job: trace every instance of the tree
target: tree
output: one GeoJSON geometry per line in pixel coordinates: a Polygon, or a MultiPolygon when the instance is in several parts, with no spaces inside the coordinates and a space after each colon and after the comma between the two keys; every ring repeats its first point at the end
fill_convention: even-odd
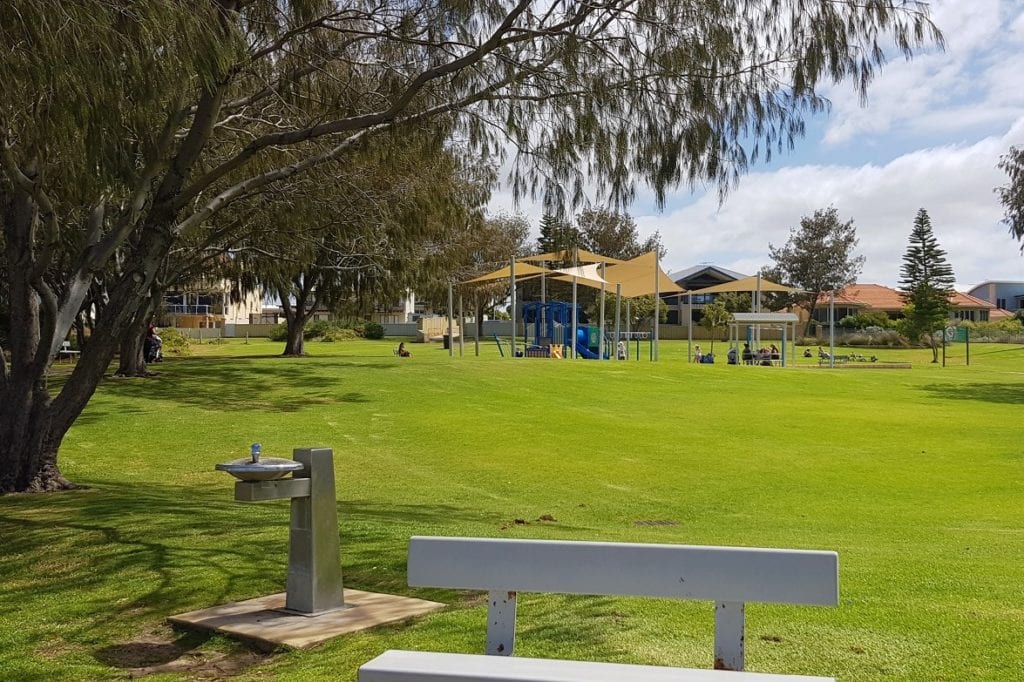
{"type": "Polygon", "coordinates": [[[732,314],[727,309],[725,304],[719,299],[704,307],[701,323],[708,331],[710,336],[711,342],[710,352],[713,353],[715,339],[717,330],[725,327],[732,318],[732,314]]]}
{"type": "Polygon", "coordinates": [[[837,208],[830,207],[822,210],[816,210],[812,217],[801,217],[800,228],[791,230],[787,242],[779,249],[769,243],[769,255],[775,263],[774,270],[768,270],[768,274],[778,274],[785,283],[804,290],[791,298],[794,304],[806,310],[809,325],[820,297],[826,292],[839,289],[855,282],[863,267],[865,257],[854,255],[854,250],[858,243],[853,221],[841,222],[837,208]]]}
{"type": "Polygon", "coordinates": [[[465,143],[484,159],[511,154],[509,184],[514,195],[540,197],[549,208],[579,204],[589,186],[618,207],[634,198],[641,183],[650,185],[659,204],[678,183],[731,185],[753,160],[789,148],[803,132],[803,116],[827,106],[818,89],[845,79],[863,95],[885,56],[878,37],[892,36],[898,50],[908,57],[920,46],[943,41],[922,3],[905,0],[806,2],[799,0],[755,0],[573,3],[560,0],[537,9],[529,1],[483,0],[479,2],[290,0],[151,0],[146,3],[18,1],[0,4],[0,82],[0,203],[9,323],[8,345],[0,353],[0,492],[66,488],[56,460],[61,441],[96,389],[120,344],[142,324],[166,258],[186,240],[237,243],[252,227],[245,220],[215,225],[219,215],[300,180],[314,169],[341,167],[376,138],[400,145],[404,135],[426,131],[465,143]],[[46,370],[76,321],[99,272],[111,272],[103,305],[72,374],[54,396],[46,386],[46,370]]]}
{"type": "Polygon", "coordinates": [[[635,221],[628,213],[599,208],[588,208],[583,210],[577,218],[577,227],[582,247],[595,253],[624,260],[628,260],[657,249],[659,258],[663,259],[667,254],[667,250],[661,242],[660,234],[656,232],[641,243],[635,221]]]}
{"type": "Polygon", "coordinates": [[[540,223],[540,234],[538,240],[538,247],[541,253],[553,253],[560,252],[568,254],[576,247],[580,245],[580,236],[578,232],[572,225],[560,220],[550,213],[545,213],[542,217],[540,223]]]}
{"type": "Polygon", "coordinates": [[[900,272],[899,288],[905,304],[905,328],[911,341],[925,336],[933,351],[933,363],[938,362],[938,345],[935,338],[935,332],[944,329],[949,319],[950,297],[954,292],[953,287],[955,281],[952,268],[946,261],[946,253],[940,247],[933,233],[930,218],[924,208],[918,211],[910,236],[908,248],[904,256],[900,272]]]}
{"type": "MultiPolygon", "coordinates": [[[[451,247],[451,259],[456,265],[450,274],[458,281],[464,281],[508,265],[510,257],[527,255],[529,250],[529,223],[523,215],[502,213],[487,218],[476,229],[463,232],[451,247]]],[[[495,306],[509,298],[509,282],[504,280],[492,283],[477,285],[472,288],[473,308],[477,325],[477,337],[482,336],[484,314],[495,314],[495,306]]]]}
{"type": "Polygon", "coordinates": [[[1009,175],[1009,184],[996,189],[1005,210],[1003,222],[1009,227],[1010,234],[1019,241],[1024,242],[1024,148],[1011,147],[1008,153],[1001,157],[998,167],[1009,175]]]}

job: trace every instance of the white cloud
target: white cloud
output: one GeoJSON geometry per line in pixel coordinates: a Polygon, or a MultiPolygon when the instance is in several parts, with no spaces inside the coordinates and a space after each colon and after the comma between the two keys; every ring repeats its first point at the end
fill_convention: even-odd
{"type": "Polygon", "coordinates": [[[834,204],[844,219],[854,219],[860,241],[860,250],[867,258],[861,281],[895,285],[914,217],[921,206],[928,210],[937,239],[947,252],[961,290],[986,279],[1021,279],[1024,274],[1024,259],[1001,223],[1002,209],[992,188],[1005,183],[1005,178],[996,167],[999,157],[1010,145],[1024,143],[1024,117],[1004,136],[987,138],[971,145],[951,145],[907,153],[884,165],[844,166],[798,166],[748,175],[720,208],[716,196],[708,195],[689,206],[667,214],[636,217],[644,235],[659,229],[670,251],[666,266],[679,269],[705,260],[749,274],[769,263],[768,244],[782,245],[801,217],[834,204]]]}
{"type": "Polygon", "coordinates": [[[868,107],[862,107],[849,85],[840,85],[827,92],[833,104],[831,123],[824,137],[827,144],[841,144],[868,135],[892,131],[918,135],[938,134],[984,126],[1006,125],[1024,113],[1024,88],[1020,88],[1020,75],[1024,70],[1024,57],[1013,43],[1022,39],[1021,0],[941,0],[933,4],[932,18],[944,33],[947,42],[945,52],[926,52],[909,61],[895,60],[885,66],[870,87],[868,107]]]}

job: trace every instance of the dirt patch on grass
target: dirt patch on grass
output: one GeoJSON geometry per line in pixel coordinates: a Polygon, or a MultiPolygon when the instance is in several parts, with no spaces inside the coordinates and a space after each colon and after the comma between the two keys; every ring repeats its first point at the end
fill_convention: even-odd
{"type": "Polygon", "coordinates": [[[96,659],[110,666],[126,670],[129,678],[138,678],[161,673],[186,673],[193,679],[213,680],[230,678],[265,660],[266,656],[241,646],[232,647],[231,651],[200,651],[200,647],[210,639],[209,635],[204,633],[152,633],[133,641],[104,647],[95,653],[96,659]]]}

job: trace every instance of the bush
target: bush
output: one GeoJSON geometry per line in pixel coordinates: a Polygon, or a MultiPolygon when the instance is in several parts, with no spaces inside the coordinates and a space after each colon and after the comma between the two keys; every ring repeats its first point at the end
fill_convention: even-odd
{"type": "Polygon", "coordinates": [[[286,323],[279,323],[269,333],[268,337],[271,341],[278,342],[285,342],[287,339],[287,327],[286,323]]]}
{"type": "Polygon", "coordinates": [[[874,333],[869,333],[865,332],[861,333],[850,334],[842,338],[842,344],[849,346],[871,346],[898,347],[902,348],[910,345],[906,338],[894,330],[881,330],[874,333]]]}
{"type": "Polygon", "coordinates": [[[363,327],[363,334],[366,339],[384,339],[384,328],[381,324],[374,322],[367,322],[363,327]]]}
{"type": "Polygon", "coordinates": [[[347,341],[356,339],[359,335],[355,329],[338,325],[332,325],[323,333],[320,339],[323,342],[347,341]]]}
{"type": "Polygon", "coordinates": [[[846,329],[857,329],[861,330],[876,329],[887,329],[892,328],[893,322],[886,313],[877,311],[863,311],[853,315],[844,317],[836,324],[846,329]]]}
{"type": "Polygon", "coordinates": [[[158,333],[161,338],[162,344],[162,351],[165,355],[169,354],[179,356],[187,356],[191,354],[190,339],[181,333],[178,329],[171,327],[161,328],[158,333]]]}

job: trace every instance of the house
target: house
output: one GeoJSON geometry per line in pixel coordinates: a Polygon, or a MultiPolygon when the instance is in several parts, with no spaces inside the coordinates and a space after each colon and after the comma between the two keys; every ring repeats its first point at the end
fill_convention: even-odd
{"type": "MultiPolygon", "coordinates": [[[[745,278],[747,275],[724,268],[704,263],[671,273],[668,276],[678,285],[689,292],[745,278]]],[[[674,325],[685,325],[687,298],[672,294],[662,297],[668,308],[667,324],[674,325]]],[[[698,324],[702,318],[704,306],[715,301],[720,294],[699,294],[692,297],[692,321],[698,324]]]]}
{"type": "MultiPolygon", "coordinates": [[[[898,290],[878,284],[856,283],[835,292],[834,303],[835,321],[863,312],[884,312],[891,320],[902,317],[905,304],[898,290]]],[[[968,320],[974,322],[989,322],[991,312],[996,308],[993,304],[969,294],[954,292],[950,298],[951,307],[950,320],[968,320]]],[[[825,293],[819,298],[812,318],[820,323],[828,324],[830,294],[825,293]]]]}
{"type": "Polygon", "coordinates": [[[199,282],[192,285],[165,293],[160,318],[163,325],[181,328],[222,328],[226,325],[249,324],[253,318],[259,318],[263,309],[262,300],[258,293],[247,294],[235,302],[230,295],[230,285],[224,281],[212,284],[199,282]]]}
{"type": "Polygon", "coordinates": [[[1024,308],[1024,282],[1016,281],[986,281],[969,290],[969,295],[993,304],[998,311],[1006,311],[1005,314],[998,312],[989,319],[1005,318],[1013,315],[1018,311],[1024,308]]]}

